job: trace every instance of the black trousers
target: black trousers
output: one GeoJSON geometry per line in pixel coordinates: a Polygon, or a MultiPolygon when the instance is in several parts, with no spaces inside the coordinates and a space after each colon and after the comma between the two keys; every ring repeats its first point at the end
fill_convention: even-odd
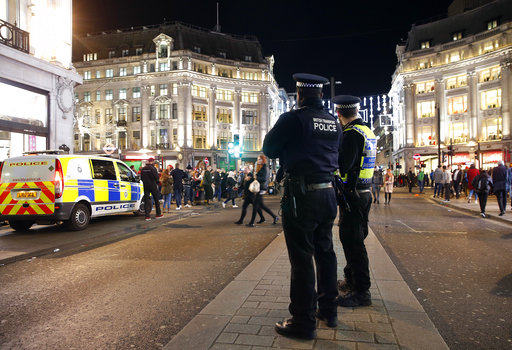
{"type": "Polygon", "coordinates": [[[303,196],[296,197],[296,217],[294,214],[291,203],[282,203],[283,223],[283,228],[291,266],[290,302],[289,309],[295,323],[308,330],[316,328],[315,313],[318,305],[319,310],[327,317],[335,316],[337,312],[336,298],[338,294],[336,282],[337,263],[332,240],[332,228],[337,212],[337,207],[334,189],[331,188],[308,192],[303,196]],[[316,291],[315,288],[315,264],[316,266],[316,291]]]}
{"type": "Polygon", "coordinates": [[[263,199],[263,195],[262,195],[258,193],[254,195],[252,217],[250,223],[254,223],[256,216],[257,212],[260,217],[260,219],[264,219],[263,213],[262,210],[263,210],[269,214],[273,218],[277,216],[264,204],[263,199]]]}
{"type": "Polygon", "coordinates": [[[500,213],[506,211],[507,197],[507,191],[505,190],[498,190],[493,192],[495,193],[497,199],[500,211],[500,213]]]}
{"type": "MultiPolygon", "coordinates": [[[[246,195],[243,202],[242,207],[241,215],[239,221],[243,221],[247,213],[247,209],[250,204],[253,204],[253,209],[255,205],[254,202],[254,195],[246,195]]],[[[261,214],[260,213],[260,218],[263,219],[263,215],[261,214]]],[[[251,223],[253,223],[254,219],[255,218],[252,218],[251,223]]]]}
{"type": "Polygon", "coordinates": [[[486,191],[482,192],[478,192],[478,197],[481,213],[485,213],[485,210],[488,197],[488,192],[484,192],[486,191]]]}
{"type": "Polygon", "coordinates": [[[156,213],[157,216],[161,215],[160,202],[159,204],[160,197],[160,193],[156,184],[144,184],[144,188],[145,210],[145,216],[148,218],[152,209],[152,201],[150,195],[152,195],[155,203],[156,213]]]}
{"type": "Polygon", "coordinates": [[[367,252],[364,241],[368,234],[368,217],[371,206],[371,196],[370,192],[364,192],[359,194],[360,198],[354,202],[350,202],[351,213],[341,213],[342,217],[339,230],[340,240],[342,244],[347,263],[344,269],[345,278],[356,292],[363,292],[369,290],[371,285],[370,281],[369,262],[367,252]]]}

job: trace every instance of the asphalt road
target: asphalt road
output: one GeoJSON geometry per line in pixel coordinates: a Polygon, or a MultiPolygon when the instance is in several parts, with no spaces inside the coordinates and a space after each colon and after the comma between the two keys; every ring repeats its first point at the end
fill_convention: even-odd
{"type": "MultiPolygon", "coordinates": [[[[99,230],[102,222],[109,227],[105,234],[100,234],[88,244],[79,244],[73,249],[65,249],[33,259],[26,259],[0,266],[0,349],[156,349],[162,347],[178,332],[271,242],[282,229],[280,224],[274,226],[267,216],[267,222],[254,228],[233,224],[241,210],[228,207],[203,211],[178,221],[155,221],[146,226],[141,219],[129,216],[96,222],[87,229],[93,234],[99,230]],[[140,233],[107,245],[110,231],[112,236],[120,233],[126,221],[140,228],[140,233]]],[[[55,233],[63,235],[57,227],[41,229],[39,240],[46,234],[55,239],[55,233]]],[[[278,208],[278,198],[265,200],[273,210],[278,208]]],[[[11,236],[23,240],[26,236],[11,236]]]]}
{"type": "Polygon", "coordinates": [[[370,225],[406,281],[451,349],[512,349],[512,225],[500,223],[435,204],[426,196],[418,197],[400,190],[393,197],[390,205],[372,204],[370,219],[370,225]]]}

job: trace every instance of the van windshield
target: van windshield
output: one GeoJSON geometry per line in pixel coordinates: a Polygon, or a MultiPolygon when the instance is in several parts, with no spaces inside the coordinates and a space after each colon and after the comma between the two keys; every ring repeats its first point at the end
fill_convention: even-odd
{"type": "Polygon", "coordinates": [[[55,165],[55,159],[42,159],[35,157],[24,157],[22,158],[15,158],[6,160],[3,165],[0,182],[4,183],[19,182],[54,181],[55,165]]]}

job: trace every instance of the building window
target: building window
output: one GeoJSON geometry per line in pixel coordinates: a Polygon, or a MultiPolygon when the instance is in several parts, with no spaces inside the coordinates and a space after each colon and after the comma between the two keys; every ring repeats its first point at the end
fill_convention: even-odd
{"type": "Polygon", "coordinates": [[[224,150],[228,149],[228,143],[231,142],[231,134],[226,132],[222,132],[217,135],[217,148],[220,149],[224,149],[224,150]]]}
{"type": "Polygon", "coordinates": [[[132,132],[132,137],[135,139],[140,139],[140,130],[136,130],[132,132]]]}
{"type": "Polygon", "coordinates": [[[194,148],[199,149],[203,149],[207,148],[206,139],[206,132],[205,130],[201,130],[193,129],[193,140],[194,148]]]}
{"type": "Polygon", "coordinates": [[[159,67],[159,71],[168,71],[169,69],[169,64],[167,62],[164,62],[160,63],[159,67]]]}
{"type": "Polygon", "coordinates": [[[158,58],[167,58],[168,56],[168,48],[166,43],[161,43],[159,47],[159,49],[158,54],[159,52],[158,58]]]}
{"type": "Polygon", "coordinates": [[[252,62],[252,56],[249,55],[245,55],[244,58],[244,60],[248,62],[252,62]]]}
{"type": "Polygon", "coordinates": [[[175,120],[178,119],[177,103],[172,103],[172,107],[171,118],[175,120]]]}
{"type": "Polygon", "coordinates": [[[126,99],[127,95],[127,89],[125,88],[123,88],[119,90],[119,99],[126,99]]]}
{"type": "Polygon", "coordinates": [[[481,92],[481,109],[483,110],[496,108],[500,108],[501,106],[501,88],[497,89],[491,90],[481,92]]]}
{"type": "Polygon", "coordinates": [[[159,132],[159,143],[158,147],[161,148],[169,148],[168,131],[167,129],[160,129],[159,132]]]}
{"type": "Polygon", "coordinates": [[[112,142],[112,132],[108,131],[107,130],[105,137],[106,144],[111,144],[112,142]]]}
{"type": "Polygon", "coordinates": [[[120,131],[118,134],[118,138],[119,142],[118,147],[121,149],[126,149],[127,141],[126,136],[126,132],[124,131],[120,131]]]}
{"type": "Polygon", "coordinates": [[[151,147],[155,147],[156,145],[156,132],[155,130],[151,130],[150,137],[150,145],[151,147]]]}
{"type": "Polygon", "coordinates": [[[460,87],[467,86],[467,75],[464,74],[464,75],[455,76],[447,78],[446,83],[446,88],[448,89],[452,89],[460,87]]]}
{"type": "Polygon", "coordinates": [[[172,66],[172,70],[177,70],[178,68],[178,63],[177,61],[173,61],[171,62],[172,66]]]}
{"type": "Polygon", "coordinates": [[[498,20],[496,19],[494,19],[487,22],[487,30],[490,30],[496,28],[498,25],[498,20]]]}
{"type": "Polygon", "coordinates": [[[435,91],[435,83],[432,79],[432,81],[420,82],[416,84],[416,94],[421,94],[435,91]]]}
{"type": "Polygon", "coordinates": [[[233,91],[229,90],[219,89],[217,89],[216,94],[216,99],[220,100],[231,101],[233,100],[233,91]]]}
{"type": "Polygon", "coordinates": [[[122,77],[127,75],[127,68],[125,67],[121,67],[123,68],[120,68],[119,72],[119,76],[122,77]]]}
{"type": "Polygon", "coordinates": [[[217,75],[223,77],[229,78],[233,78],[233,71],[230,69],[221,68],[217,68],[217,75]]]}
{"type": "Polygon", "coordinates": [[[150,92],[151,96],[155,96],[155,87],[156,86],[152,85],[150,87],[150,92]]]}
{"type": "Polygon", "coordinates": [[[106,77],[108,78],[112,78],[113,76],[113,69],[106,69],[105,74],[106,77]]]}
{"type": "Polygon", "coordinates": [[[207,107],[206,106],[194,105],[193,106],[193,120],[202,121],[206,121],[207,119],[207,115],[206,111],[207,107]]]}
{"type": "Polygon", "coordinates": [[[95,123],[98,125],[102,124],[101,123],[101,113],[99,109],[96,109],[95,112],[95,123]]]}
{"type": "Polygon", "coordinates": [[[241,98],[242,102],[254,103],[258,103],[258,93],[254,92],[242,92],[241,94],[241,98]]]}
{"type": "Polygon", "coordinates": [[[84,74],[84,80],[90,80],[91,78],[91,72],[89,71],[85,71],[84,74]]]}
{"type": "Polygon", "coordinates": [[[101,99],[101,93],[98,89],[98,91],[96,91],[96,101],[100,101],[101,99]]]}
{"type": "Polygon", "coordinates": [[[431,44],[431,41],[429,40],[425,40],[427,41],[422,41],[420,44],[420,49],[425,49],[430,48],[431,44]]]}
{"type": "Polygon", "coordinates": [[[481,44],[479,51],[479,54],[482,54],[487,53],[499,48],[499,41],[497,40],[491,41],[493,40],[485,42],[482,46],[481,44]]]}
{"type": "MultiPolygon", "coordinates": [[[[105,120],[107,124],[112,124],[113,122],[113,117],[112,110],[111,108],[107,108],[106,110],[105,108],[105,120]]],[[[107,143],[112,143],[110,142],[109,142],[107,143]]]]}
{"type": "Polygon", "coordinates": [[[134,75],[142,73],[141,72],[141,68],[140,66],[137,66],[133,67],[133,73],[134,75]]]}
{"type": "Polygon", "coordinates": [[[105,90],[105,100],[113,100],[113,90],[109,89],[110,90],[105,90]]]}
{"type": "Polygon", "coordinates": [[[480,72],[479,79],[479,83],[495,80],[501,79],[501,69],[499,66],[495,66],[484,70],[480,72]]]}
{"type": "Polygon", "coordinates": [[[100,79],[101,77],[101,71],[97,70],[96,73],[96,79],[100,79]]]}
{"type": "Polygon", "coordinates": [[[258,80],[258,76],[256,72],[252,72],[242,71],[241,74],[241,79],[250,80],[258,80]]]}
{"type": "Polygon", "coordinates": [[[141,118],[141,107],[139,106],[132,108],[132,122],[140,122],[141,118]]]}
{"type": "Polygon", "coordinates": [[[156,109],[155,105],[151,105],[150,108],[150,120],[155,120],[156,118],[156,109]]]}
{"type": "Polygon", "coordinates": [[[192,88],[192,96],[197,97],[207,98],[207,88],[203,86],[193,85],[192,88]]]}
{"type": "Polygon", "coordinates": [[[173,147],[175,147],[178,143],[178,132],[177,128],[173,128],[172,131],[172,139],[173,147]]]}
{"type": "Polygon", "coordinates": [[[418,146],[425,146],[436,145],[436,137],[435,132],[432,127],[433,126],[422,126],[418,128],[418,146]]]}
{"type": "Polygon", "coordinates": [[[109,50],[108,55],[109,58],[113,58],[117,55],[116,54],[115,50],[109,50]]]}
{"type": "Polygon", "coordinates": [[[423,118],[434,117],[435,115],[435,101],[425,101],[423,102],[418,102],[417,105],[417,114],[418,118],[423,118]]]}
{"type": "Polygon", "coordinates": [[[219,108],[217,108],[217,122],[220,123],[232,123],[232,113],[231,109],[219,108]]]}
{"type": "Polygon", "coordinates": [[[449,126],[449,138],[451,138],[452,142],[455,143],[463,143],[467,142],[467,137],[468,133],[467,128],[464,122],[451,122],[449,126]]]}
{"type": "Polygon", "coordinates": [[[89,151],[91,150],[90,145],[90,134],[87,133],[83,135],[83,151],[89,151]]]}
{"type": "Polygon", "coordinates": [[[143,51],[143,48],[136,48],[135,50],[135,54],[138,55],[142,55],[143,51]]]}
{"type": "Polygon", "coordinates": [[[84,102],[90,102],[91,100],[90,92],[84,92],[84,102]]]}
{"type": "Polygon", "coordinates": [[[159,106],[159,114],[158,119],[169,119],[169,105],[167,104],[162,104],[160,105],[159,106]]]}
{"type": "Polygon", "coordinates": [[[457,33],[452,33],[452,41],[454,41],[461,40],[462,38],[462,32],[455,32],[457,33]]]}
{"type": "Polygon", "coordinates": [[[242,110],[242,124],[251,125],[256,125],[258,124],[257,115],[257,111],[255,110],[242,110]]]}
{"type": "Polygon", "coordinates": [[[218,56],[224,58],[228,57],[227,56],[226,52],[224,51],[219,51],[218,56]]]}
{"type": "Polygon", "coordinates": [[[132,90],[132,97],[135,98],[140,98],[140,87],[134,87],[132,90]]]}
{"type": "Polygon", "coordinates": [[[257,144],[257,135],[255,134],[249,133],[243,136],[243,150],[248,151],[255,151],[259,149],[258,145],[257,144]]]}
{"type": "Polygon", "coordinates": [[[160,96],[167,96],[168,94],[168,85],[166,84],[162,84],[159,86],[160,96]]]}
{"type": "Polygon", "coordinates": [[[178,95],[178,85],[175,83],[173,83],[172,86],[172,95],[176,95],[174,96],[178,95]]]}
{"type": "Polygon", "coordinates": [[[127,121],[127,108],[125,107],[119,107],[118,110],[118,121],[127,121]]]}
{"type": "Polygon", "coordinates": [[[502,118],[500,117],[498,118],[494,118],[486,119],[482,120],[482,137],[484,141],[488,141],[501,140],[502,138],[502,118]]]}
{"type": "Polygon", "coordinates": [[[447,58],[447,62],[445,63],[449,63],[456,62],[464,58],[463,52],[453,52],[449,54],[447,58]]]}
{"type": "Polygon", "coordinates": [[[193,46],[193,51],[197,53],[201,53],[201,48],[198,46],[193,46]]]}
{"type": "Polygon", "coordinates": [[[89,54],[84,54],[83,59],[85,61],[90,61],[97,60],[97,53],[87,53],[89,54]]]}
{"type": "Polygon", "coordinates": [[[123,49],[122,52],[122,57],[128,56],[129,54],[129,50],[127,49],[123,49]]]}
{"type": "Polygon", "coordinates": [[[454,115],[464,113],[468,112],[467,111],[467,96],[456,96],[458,97],[453,97],[448,99],[448,114],[450,115],[454,115]]]}
{"type": "Polygon", "coordinates": [[[196,63],[194,63],[193,66],[193,70],[196,72],[201,73],[208,74],[208,66],[204,64],[196,63]]]}

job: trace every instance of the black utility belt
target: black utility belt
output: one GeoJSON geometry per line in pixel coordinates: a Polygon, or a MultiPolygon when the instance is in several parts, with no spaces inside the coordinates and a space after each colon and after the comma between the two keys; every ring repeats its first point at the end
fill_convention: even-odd
{"type": "Polygon", "coordinates": [[[313,191],[320,190],[324,189],[333,188],[332,182],[324,182],[326,183],[322,183],[308,184],[306,186],[306,190],[309,191],[313,191]]]}

